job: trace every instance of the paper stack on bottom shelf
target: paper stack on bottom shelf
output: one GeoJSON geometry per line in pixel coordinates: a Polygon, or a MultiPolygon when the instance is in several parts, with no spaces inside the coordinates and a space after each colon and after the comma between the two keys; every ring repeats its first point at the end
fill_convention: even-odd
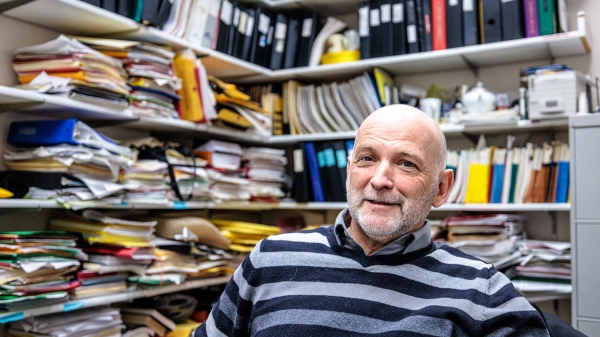
{"type": "Polygon", "coordinates": [[[68,292],[78,288],[81,284],[75,277],[75,273],[80,265],[80,261],[87,261],[87,256],[80,248],[76,248],[76,237],[72,234],[60,231],[31,231],[29,232],[0,232],[0,310],[21,310],[34,307],[67,302],[69,298],[68,292]]]}
{"type": "Polygon", "coordinates": [[[19,321],[11,323],[8,331],[12,336],[27,337],[35,336],[40,337],[87,337],[85,336],[119,337],[122,335],[121,331],[124,327],[122,319],[118,308],[100,307],[92,307],[70,312],[58,313],[33,317],[29,317],[19,321]]]}
{"type": "Polygon", "coordinates": [[[524,260],[506,272],[517,289],[524,294],[535,295],[551,295],[570,294],[572,291],[571,279],[572,275],[571,270],[571,257],[570,253],[571,245],[569,242],[524,240],[519,243],[520,249],[524,256],[524,260]]]}

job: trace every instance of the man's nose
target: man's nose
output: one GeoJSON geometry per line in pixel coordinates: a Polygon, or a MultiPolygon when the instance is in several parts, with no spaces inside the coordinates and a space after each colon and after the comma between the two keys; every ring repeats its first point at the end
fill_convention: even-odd
{"type": "Polygon", "coordinates": [[[390,163],[386,161],[382,161],[376,168],[373,176],[371,179],[371,183],[374,188],[379,190],[382,189],[392,189],[394,185],[394,182],[392,178],[392,173],[393,175],[392,169],[390,163]]]}

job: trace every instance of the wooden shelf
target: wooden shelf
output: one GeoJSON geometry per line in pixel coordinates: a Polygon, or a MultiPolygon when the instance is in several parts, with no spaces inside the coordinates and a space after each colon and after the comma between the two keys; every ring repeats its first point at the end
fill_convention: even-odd
{"type": "MultiPolygon", "coordinates": [[[[295,79],[315,82],[324,81],[346,80],[374,67],[379,67],[395,75],[422,73],[456,69],[464,69],[540,59],[545,59],[590,53],[590,47],[586,36],[585,17],[577,18],[577,30],[558,34],[434,51],[361,60],[356,62],[309,67],[303,67],[273,71],[170,35],[151,27],[147,27],[132,20],[78,0],[34,0],[4,12],[6,16],[42,26],[68,34],[113,37],[149,42],[171,46],[176,50],[190,48],[203,58],[203,63],[211,74],[226,80],[234,80],[241,83],[281,81],[295,79]]],[[[325,2],[313,0],[296,1],[284,0],[262,0],[262,2],[275,8],[311,8],[323,12],[345,12],[357,9],[356,1],[331,1],[325,2]]]]}
{"type": "Polygon", "coordinates": [[[140,298],[145,298],[153,296],[209,286],[227,283],[231,276],[225,276],[209,279],[195,280],[187,281],[179,285],[174,285],[158,286],[154,288],[106,295],[75,300],[64,303],[11,312],[0,312],[0,324],[4,324],[25,318],[38,315],[62,312],[66,312],[79,309],[92,307],[114,303],[129,301],[140,298]]]}

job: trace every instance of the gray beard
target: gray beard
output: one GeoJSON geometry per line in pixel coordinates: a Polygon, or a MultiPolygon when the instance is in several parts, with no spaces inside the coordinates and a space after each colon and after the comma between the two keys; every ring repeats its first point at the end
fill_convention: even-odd
{"type": "Polygon", "coordinates": [[[408,233],[413,229],[415,225],[425,220],[431,209],[432,204],[438,189],[437,183],[432,185],[428,191],[420,197],[410,200],[401,195],[392,195],[388,193],[382,193],[372,189],[366,189],[359,192],[353,189],[347,183],[347,196],[349,212],[354,221],[363,231],[368,237],[378,242],[387,242],[408,233]],[[386,226],[378,226],[372,223],[371,216],[360,207],[365,200],[373,200],[380,202],[399,205],[400,214],[398,216],[391,218],[386,226]]]}

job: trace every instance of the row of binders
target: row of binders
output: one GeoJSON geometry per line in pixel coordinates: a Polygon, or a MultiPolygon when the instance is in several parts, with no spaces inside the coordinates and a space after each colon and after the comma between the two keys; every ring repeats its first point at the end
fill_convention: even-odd
{"type": "Polygon", "coordinates": [[[358,2],[358,22],[361,47],[361,58],[363,59],[437,50],[517,39],[567,31],[566,8],[564,0],[434,0],[373,0],[358,2]]]}
{"type": "Polygon", "coordinates": [[[482,135],[476,148],[456,151],[450,150],[447,156],[447,167],[455,171],[455,179],[447,203],[569,203],[569,170],[570,152],[568,144],[558,141],[551,143],[544,143],[541,147],[528,142],[523,148],[513,147],[514,136],[508,136],[507,147],[486,146],[485,139],[482,135]]]}
{"type": "Polygon", "coordinates": [[[153,0],[119,1],[117,5],[112,4],[117,1],[96,0],[88,2],[142,23],[162,29],[166,33],[185,39],[197,45],[212,49],[261,66],[275,70],[288,68],[308,66],[312,47],[321,24],[315,12],[310,11],[299,13],[278,13],[268,9],[230,0],[185,0],[163,1],[153,0]],[[154,16],[146,14],[156,12],[154,16]]]}

